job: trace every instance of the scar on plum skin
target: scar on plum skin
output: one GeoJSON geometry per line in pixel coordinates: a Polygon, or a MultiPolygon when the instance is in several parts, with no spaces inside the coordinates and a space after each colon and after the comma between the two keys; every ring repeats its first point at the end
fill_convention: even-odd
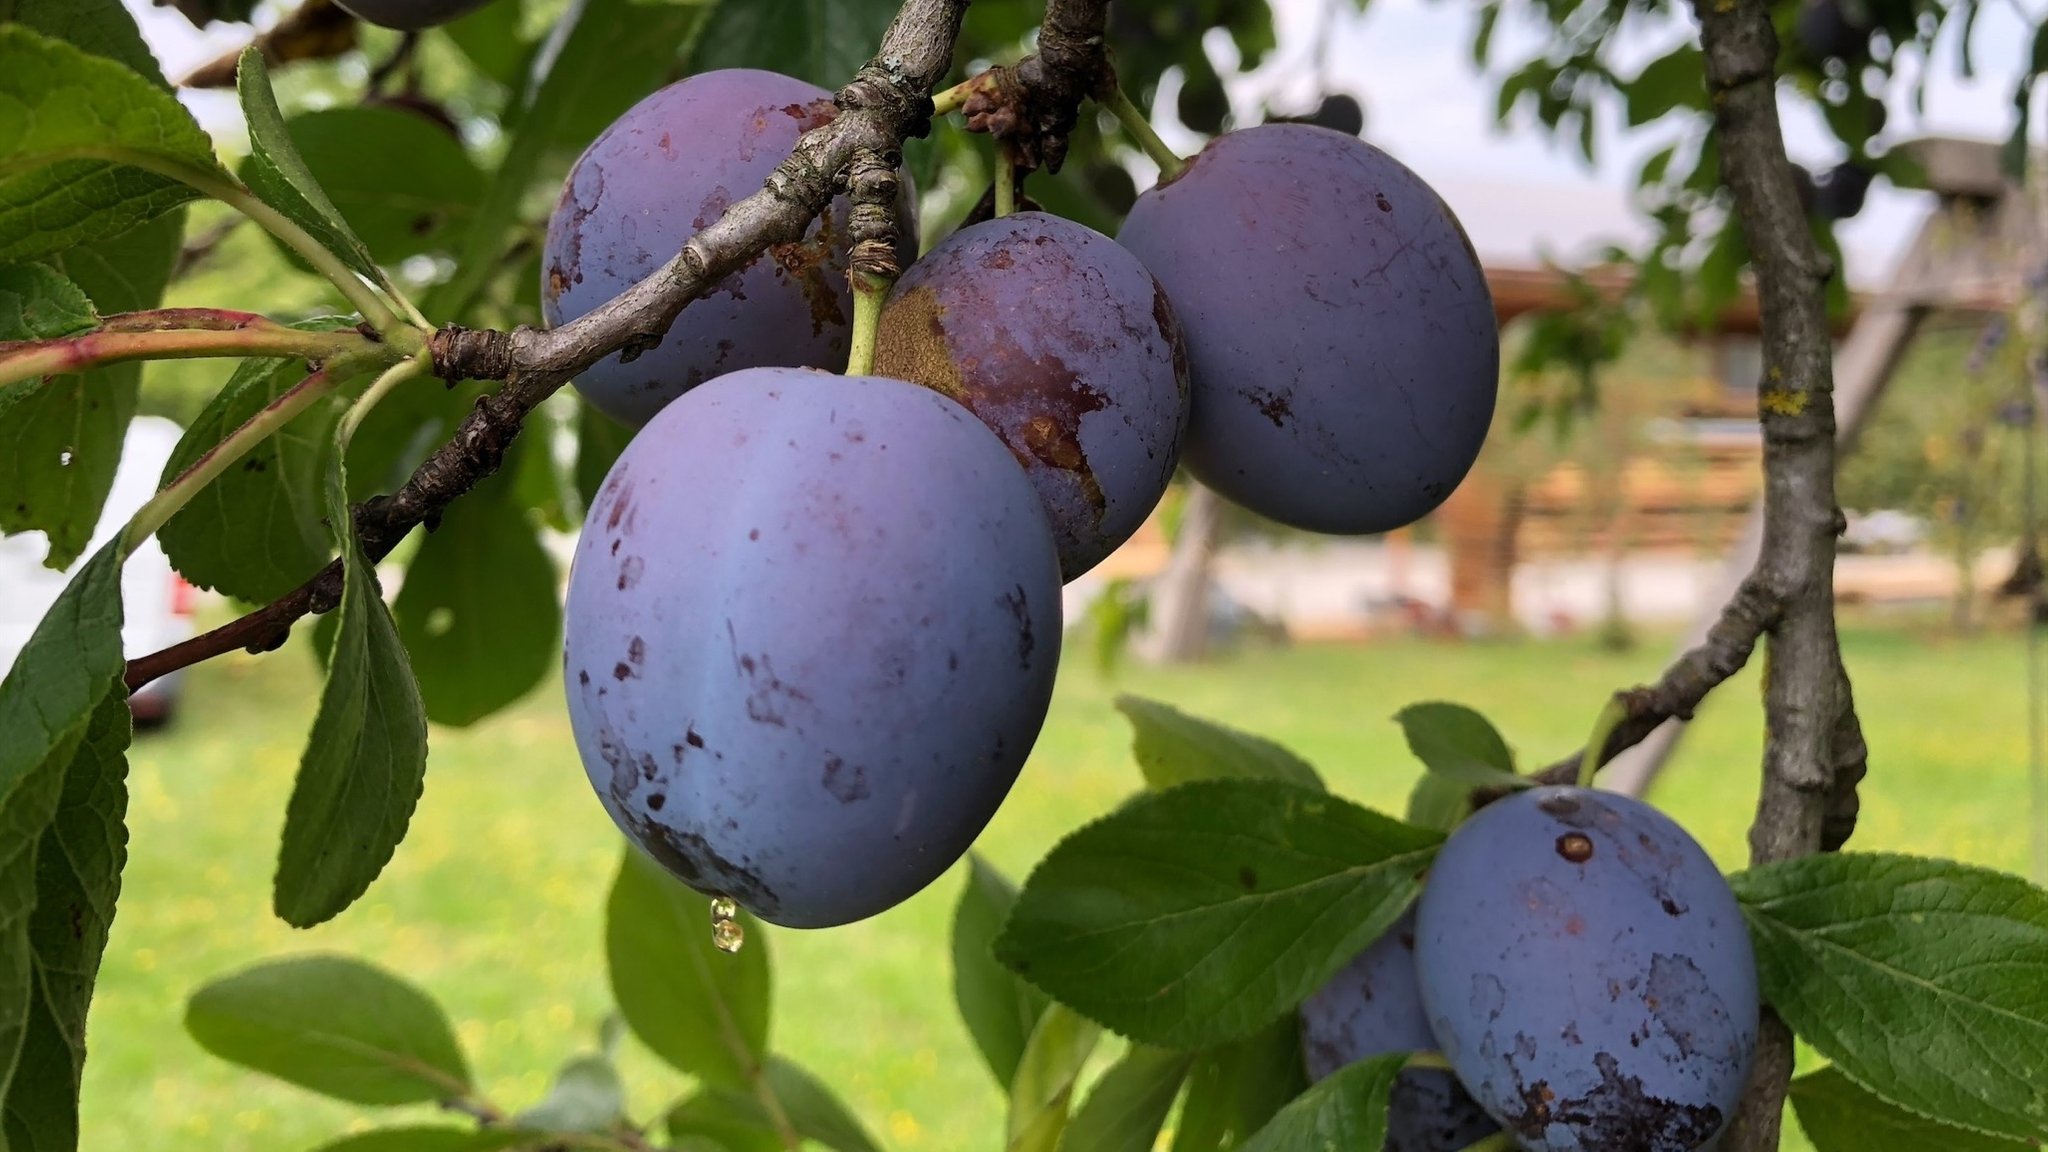
{"type": "Polygon", "coordinates": [[[1573,832],[1560,836],[1556,843],[1556,850],[1559,856],[1570,862],[1583,864],[1594,856],[1594,846],[1590,838],[1581,833],[1573,832]]]}

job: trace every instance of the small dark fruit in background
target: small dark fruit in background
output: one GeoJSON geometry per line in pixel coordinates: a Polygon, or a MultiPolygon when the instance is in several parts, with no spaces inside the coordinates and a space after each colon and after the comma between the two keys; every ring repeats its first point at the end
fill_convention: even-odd
{"type": "Polygon", "coordinates": [[[368,23],[397,31],[419,31],[449,23],[482,7],[491,0],[335,0],[338,7],[368,23]]]}
{"type": "Polygon", "coordinates": [[[1477,256],[1453,213],[1427,183],[1387,154],[1349,135],[1305,124],[1266,124],[1219,136],[1189,162],[1185,172],[1141,195],[1118,235],[1163,285],[1186,334],[1195,399],[1182,461],[1199,481],[1255,513],[1294,527],[1337,535],[1381,532],[1413,523],[1449,497],[1476,458],[1491,422],[1499,378],[1499,337],[1491,297],[1477,256]]]}
{"type": "Polygon", "coordinates": [[[1009,792],[1046,716],[1062,639],[1058,561],[1039,498],[1005,446],[970,412],[936,392],[899,380],[756,368],[723,376],[681,397],[640,430],[613,466],[588,514],[572,566],[565,613],[565,688],[579,755],[604,806],[629,839],[698,892],[730,897],[764,920],[789,927],[828,927],[870,917],[914,895],[958,861],[1009,792]]]}
{"type": "Polygon", "coordinates": [[[1551,1152],[1628,1148],[1632,1152],[1694,1152],[1718,1136],[1733,1115],[1748,1078],[1757,1037],[1759,1001],[1754,957],[1743,917],[1727,881],[1701,847],[1671,820],[1642,802],[1608,792],[1540,786],[1482,808],[1453,833],[1431,867],[1416,914],[1416,961],[1422,1002],[1441,1050],[1469,1092],[1528,1149],[1551,1152]]]}
{"type": "Polygon", "coordinates": [[[953,234],[904,272],[881,315],[874,372],[923,384],[963,404],[993,429],[1022,464],[1047,508],[1066,581],[1087,572],[1136,531],[1158,504],[1175,469],[1190,407],[1187,366],[1179,328],[1164,292],[1138,259],[1114,241],[1080,224],[1040,212],[1024,212],[974,225],[953,234]]]}
{"type": "MultiPolygon", "coordinates": [[[[1437,1046],[1421,1002],[1415,960],[1413,909],[1300,1006],[1300,1016],[1306,1071],[1312,1081],[1320,1081],[1345,1066],[1377,1055],[1434,1050],[1437,1046]]],[[[1457,1152],[1500,1129],[1448,1071],[1437,1069],[1403,1069],[1390,1096],[1387,1137],[1382,1152],[1457,1152]]]]}

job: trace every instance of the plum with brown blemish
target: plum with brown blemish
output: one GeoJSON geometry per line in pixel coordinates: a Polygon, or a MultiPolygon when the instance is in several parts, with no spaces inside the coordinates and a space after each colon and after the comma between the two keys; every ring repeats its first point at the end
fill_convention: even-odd
{"type": "Polygon", "coordinates": [[[1186,334],[1193,384],[1192,419],[1182,458],[1191,474],[1233,502],[1278,522],[1324,534],[1385,532],[1419,520],[1449,496],[1472,466],[1491,424],[1499,378],[1499,331],[1481,264],[1453,212],[1427,183],[1386,153],[1350,135],[1306,124],[1267,124],[1218,136],[1177,177],[1142,194],[1117,236],[1163,284],[1186,334]]]}
{"type": "MultiPolygon", "coordinates": [[[[758,191],[804,132],[829,122],[837,115],[831,92],[769,70],[729,69],[701,73],[664,87],[634,105],[598,137],[574,164],[548,223],[541,269],[541,309],[551,328],[581,317],[659,269],[697,232],[717,221],[731,205],[758,191]]],[[[574,381],[584,398],[630,428],[642,426],[664,405],[703,381],[744,368],[766,366],[844,369],[850,344],[852,307],[847,281],[849,202],[840,196],[800,242],[775,246],[683,309],[658,345],[629,360],[613,352],[574,381]]],[[[914,194],[904,177],[900,259],[907,264],[914,255],[914,194]]]]}
{"type": "Polygon", "coordinates": [[[370,24],[397,31],[419,31],[446,24],[484,6],[490,0],[336,0],[338,6],[350,14],[370,24]]]}
{"type": "Polygon", "coordinates": [[[1089,570],[1136,532],[1158,504],[1175,470],[1189,412],[1188,374],[1179,326],[1160,286],[1130,252],[1094,230],[1046,213],[1026,212],[969,226],[951,235],[904,273],[881,314],[874,371],[931,387],[966,406],[1003,438],[1043,498],[1060,551],[1062,574],[1069,582],[1089,570]]]}
{"type": "MultiPolygon", "coordinates": [[[[1350,1064],[1383,1054],[1434,1051],[1437,1046],[1420,999],[1414,947],[1414,912],[1412,907],[1385,933],[1300,1006],[1304,1062],[1311,1081],[1319,1081],[1350,1064]]],[[[1439,1069],[1408,1068],[1399,1073],[1390,1095],[1386,1139],[1381,1152],[1458,1152],[1500,1128],[1464,1090],[1452,1073],[1439,1069]]]]}
{"type": "Polygon", "coordinates": [[[1472,1096],[1527,1149],[1545,1152],[1692,1152],[1716,1138],[1732,1116],[1748,1079],[1758,1030],[1759,996],[1752,944],[1733,891],[1706,852],[1671,819],[1633,797],[1573,787],[1538,787],[1481,808],[1449,838],[1431,867],[1416,913],[1416,962],[1423,1007],[1442,1051],[1472,1096]]]}
{"type": "Polygon", "coordinates": [[[615,463],[590,508],[572,565],[565,616],[565,686],[578,752],[603,805],[632,841],[697,891],[731,897],[765,920],[790,927],[825,927],[873,916],[919,891],[957,862],[1008,793],[1045,719],[1061,644],[1061,592],[1056,553],[1038,496],[999,439],[956,402],[905,381],[787,369],[752,369],[718,378],[678,399],[639,431],[615,463]]]}

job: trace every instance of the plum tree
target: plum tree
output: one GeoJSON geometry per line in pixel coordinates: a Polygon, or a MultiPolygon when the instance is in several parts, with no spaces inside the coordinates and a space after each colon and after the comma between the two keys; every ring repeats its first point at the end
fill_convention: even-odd
{"type": "Polygon", "coordinates": [[[700,892],[728,896],[769,922],[823,928],[873,915],[916,893],[959,859],[1010,789],[1046,715],[1061,640],[1060,589],[1055,551],[1038,497],[999,440],[953,400],[899,380],[766,368],[725,375],[666,409],[637,434],[608,473],[578,542],[566,601],[565,683],[577,748],[604,806],[635,843],[700,892]]]}
{"type": "MultiPolygon", "coordinates": [[[[577,319],[650,274],[675,255],[694,233],[717,220],[733,201],[760,187],[802,133],[837,117],[830,92],[767,70],[727,69],[699,74],[662,88],[633,106],[593,142],[574,165],[548,223],[542,266],[541,312],[549,326],[577,319]]],[[[851,332],[851,297],[846,282],[848,205],[842,196],[799,243],[776,246],[681,313],[659,346],[629,361],[614,353],[580,375],[576,386],[598,409],[634,428],[645,423],[662,406],[706,379],[746,367],[779,366],[844,368],[851,332]]],[[[915,236],[914,218],[906,214],[902,236],[915,236]]],[[[907,239],[901,259],[912,256],[907,239]]]]}
{"type": "Polygon", "coordinates": [[[1027,472],[1046,505],[1067,581],[1083,574],[1131,536],[1155,508],[1175,470],[1189,412],[1188,370],[1179,326],[1160,286],[1130,252],[1085,226],[1040,212],[1025,212],[962,228],[906,271],[881,314],[874,370],[931,387],[964,404],[1001,436],[1027,472]]]}
{"type": "Polygon", "coordinates": [[[1711,1141],[1730,1118],[1746,1082],[1757,1038],[1759,1003],[1754,955],[1737,899],[1707,854],[1669,818],[1631,797],[1572,787],[1538,787],[1493,803],[1459,826],[1436,859],[1417,909],[1416,956],[1422,1001],[1443,1053],[1473,1096],[1530,1150],[1625,1148],[1647,1152],[1687,1152],[1711,1141]]]}
{"type": "MultiPolygon", "coordinates": [[[[1311,1081],[1320,1081],[1348,1064],[1377,1055],[1435,1049],[1437,1044],[1421,1002],[1415,961],[1414,912],[1411,908],[1398,922],[1302,1004],[1300,1009],[1305,1066],[1311,1081]]],[[[1499,1129],[1448,1071],[1405,1068],[1392,1088],[1385,1152],[1457,1152],[1499,1129]]]]}
{"type": "Polygon", "coordinates": [[[481,7],[491,0],[336,0],[338,7],[362,20],[385,28],[402,31],[419,31],[449,23],[481,7]]]}
{"type": "Polygon", "coordinates": [[[1118,235],[1164,285],[1186,332],[1195,400],[1183,460],[1193,474],[1221,494],[1263,516],[1312,531],[1352,534],[1382,531],[1411,523],[1437,506],[1460,482],[1476,457],[1491,420],[1499,377],[1498,332],[1490,295],[1476,255],[1449,208],[1426,183],[1387,154],[1349,135],[1305,124],[1268,124],[1218,137],[1183,172],[1142,195],[1118,235]]]}

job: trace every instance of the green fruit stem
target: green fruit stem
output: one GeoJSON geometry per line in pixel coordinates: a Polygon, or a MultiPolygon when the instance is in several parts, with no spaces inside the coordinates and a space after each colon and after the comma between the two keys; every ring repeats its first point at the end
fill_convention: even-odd
{"type": "Polygon", "coordinates": [[[1417,1051],[1410,1054],[1403,1067],[1405,1069],[1452,1071],[1451,1066],[1441,1051],[1417,1051]]]}
{"type": "Polygon", "coordinates": [[[1113,87],[1105,104],[1145,153],[1159,167],[1161,183],[1177,178],[1186,167],[1186,162],[1160,138],[1145,115],[1129,98],[1121,86],[1113,87]]]}
{"type": "Polygon", "coordinates": [[[933,118],[945,116],[960,110],[971,95],[979,77],[974,77],[933,95],[933,118]]]}
{"type": "Polygon", "coordinates": [[[1016,189],[1017,171],[1015,150],[1007,140],[998,142],[997,170],[994,185],[994,217],[1003,218],[1016,212],[1016,189]]]}
{"type": "Polygon", "coordinates": [[[1576,785],[1581,788],[1591,787],[1596,773],[1601,766],[1605,748],[1612,734],[1627,717],[1627,708],[1618,696],[1609,699],[1596,721],[1594,729],[1584,749],[1576,778],[1576,785]]]}
{"type": "Polygon", "coordinates": [[[867,271],[854,271],[850,277],[854,298],[853,330],[846,376],[864,376],[872,374],[875,357],[880,315],[894,282],[894,278],[867,271]]]}
{"type": "Polygon", "coordinates": [[[1512,1135],[1503,1129],[1464,1147],[1460,1152],[1517,1152],[1517,1145],[1512,1135]]]}

